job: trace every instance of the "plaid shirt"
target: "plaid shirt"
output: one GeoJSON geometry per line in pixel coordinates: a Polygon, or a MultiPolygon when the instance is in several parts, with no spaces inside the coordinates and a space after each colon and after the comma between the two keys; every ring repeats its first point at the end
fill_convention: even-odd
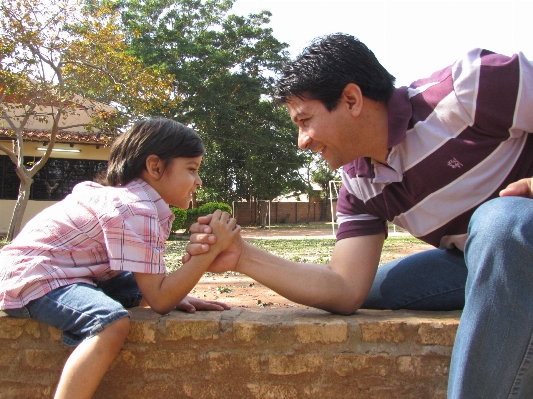
{"type": "Polygon", "coordinates": [[[169,207],[154,189],[140,178],[122,187],[105,187],[92,182],[84,182],[75,186],[72,193],[63,200],[44,210],[29,222],[15,239],[0,252],[0,309],[19,308],[59,287],[75,283],[84,283],[95,285],[99,281],[106,280],[124,271],[158,274],[167,273],[164,261],[165,243],[170,233],[174,216],[169,207]]]}

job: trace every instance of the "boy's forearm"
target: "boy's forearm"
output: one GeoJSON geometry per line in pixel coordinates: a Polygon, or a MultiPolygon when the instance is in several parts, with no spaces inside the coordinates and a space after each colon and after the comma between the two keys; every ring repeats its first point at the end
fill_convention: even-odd
{"type": "Polygon", "coordinates": [[[157,312],[163,314],[167,313],[175,308],[178,303],[185,298],[196,285],[218,253],[214,251],[208,253],[195,256],[185,264],[175,271],[163,278],[159,287],[158,292],[154,295],[148,301],[151,307],[157,312]]]}

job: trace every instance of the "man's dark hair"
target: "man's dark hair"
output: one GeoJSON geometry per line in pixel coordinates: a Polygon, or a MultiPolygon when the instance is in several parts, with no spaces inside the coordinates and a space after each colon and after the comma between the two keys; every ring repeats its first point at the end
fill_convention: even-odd
{"type": "Polygon", "coordinates": [[[163,162],[165,169],[169,164],[171,160],[178,157],[193,158],[205,154],[205,148],[200,137],[193,129],[189,128],[178,122],[162,118],[148,119],[137,122],[134,126],[115,140],[112,146],[107,171],[103,176],[98,176],[95,180],[101,184],[108,186],[119,186],[124,185],[141,176],[146,167],[146,159],[151,155],[157,155],[163,162]]]}
{"type": "Polygon", "coordinates": [[[337,33],[316,39],[293,61],[285,65],[282,70],[282,76],[278,81],[275,95],[277,103],[286,103],[290,97],[295,96],[301,98],[320,100],[330,112],[336,107],[346,85],[350,83],[356,83],[361,89],[363,96],[386,104],[393,92],[395,79],[379,62],[372,51],[363,43],[356,38],[346,34],[337,33]]]}

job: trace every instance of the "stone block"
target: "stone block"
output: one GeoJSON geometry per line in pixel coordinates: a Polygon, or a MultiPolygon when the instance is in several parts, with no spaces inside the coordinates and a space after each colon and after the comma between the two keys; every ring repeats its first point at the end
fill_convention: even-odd
{"type": "Polygon", "coordinates": [[[309,318],[305,319],[296,319],[294,327],[294,331],[298,342],[305,343],[322,343],[326,344],[331,343],[339,343],[346,342],[348,338],[348,326],[346,322],[340,318],[335,317],[324,320],[324,318],[320,319],[309,318]]]}
{"type": "Polygon", "coordinates": [[[278,375],[295,375],[305,373],[312,373],[318,371],[324,362],[323,356],[316,354],[305,354],[303,355],[272,355],[268,356],[268,370],[269,374],[278,375]]]}
{"type": "MultiPolygon", "coordinates": [[[[313,309],[288,311],[276,309],[240,309],[223,312],[200,312],[189,314],[174,311],[163,317],[149,309],[132,309],[130,334],[95,395],[95,399],[118,397],[125,399],[147,399],[168,397],[214,399],[227,398],[252,399],[291,398],[328,399],[361,398],[396,399],[445,398],[449,363],[460,312],[375,311],[363,310],[351,316],[340,316],[313,309]]],[[[34,321],[0,317],[0,399],[35,398],[50,398],[64,363],[72,349],[59,342],[62,332],[34,321]]]]}

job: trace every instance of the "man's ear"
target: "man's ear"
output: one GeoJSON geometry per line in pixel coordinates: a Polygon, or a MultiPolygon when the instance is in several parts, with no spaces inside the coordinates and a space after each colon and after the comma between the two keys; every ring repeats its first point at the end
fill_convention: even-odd
{"type": "Polygon", "coordinates": [[[358,116],[362,112],[363,106],[363,97],[362,92],[358,84],[352,83],[348,83],[345,87],[342,93],[341,100],[345,102],[347,106],[350,111],[354,116],[358,116]]]}
{"type": "Polygon", "coordinates": [[[159,180],[163,175],[164,169],[164,165],[160,158],[156,155],[152,154],[147,157],[146,162],[146,172],[149,176],[155,180],[159,180]]]}

